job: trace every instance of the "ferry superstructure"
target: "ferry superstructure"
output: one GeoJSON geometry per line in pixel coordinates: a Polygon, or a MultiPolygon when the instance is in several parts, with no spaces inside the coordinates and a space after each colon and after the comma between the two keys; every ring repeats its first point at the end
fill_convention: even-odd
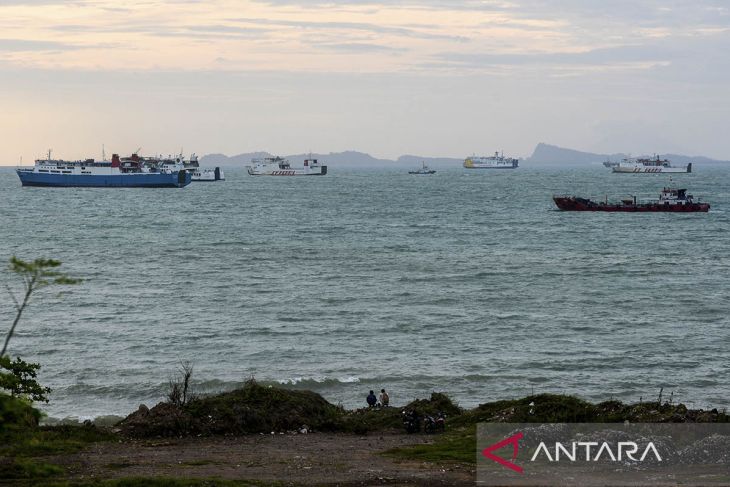
{"type": "Polygon", "coordinates": [[[469,169],[513,169],[517,168],[519,163],[518,159],[507,157],[505,157],[498,152],[495,152],[493,156],[477,156],[467,157],[463,163],[463,167],[469,169]]]}
{"type": "Polygon", "coordinates": [[[183,187],[191,183],[191,174],[185,170],[183,164],[160,166],[155,159],[141,158],[136,153],[129,157],[121,158],[115,153],[110,161],[97,161],[90,159],[75,161],[68,161],[57,159],[52,159],[50,150],[47,158],[36,160],[34,167],[16,169],[17,173],[23,186],[65,187],[183,187]]]}
{"type": "Polygon", "coordinates": [[[247,167],[248,174],[254,176],[266,175],[267,176],[322,176],[327,174],[327,166],[319,163],[317,159],[305,159],[303,167],[297,168],[293,168],[287,159],[280,157],[269,157],[265,158],[256,158],[251,161],[252,165],[247,167]]]}

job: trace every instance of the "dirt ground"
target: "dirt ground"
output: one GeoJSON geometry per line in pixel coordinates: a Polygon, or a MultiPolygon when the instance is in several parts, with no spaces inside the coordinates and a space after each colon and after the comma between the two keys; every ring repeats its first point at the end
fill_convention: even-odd
{"type": "Polygon", "coordinates": [[[437,485],[450,486],[475,485],[475,472],[473,467],[449,464],[443,465],[418,462],[404,462],[381,455],[383,451],[396,447],[431,442],[433,437],[417,435],[389,434],[355,435],[314,433],[316,434],[256,435],[237,437],[191,438],[175,440],[126,441],[121,443],[99,443],[82,452],[70,455],[48,457],[49,462],[65,466],[73,479],[136,477],[218,478],[274,482],[296,485],[437,485]]]}

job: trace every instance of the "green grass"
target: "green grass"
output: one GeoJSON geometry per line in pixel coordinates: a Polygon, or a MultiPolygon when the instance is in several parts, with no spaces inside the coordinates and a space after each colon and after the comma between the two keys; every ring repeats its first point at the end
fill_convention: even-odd
{"type": "Polygon", "coordinates": [[[61,467],[43,462],[37,462],[32,460],[16,458],[9,461],[0,463],[0,479],[7,480],[35,479],[52,477],[63,473],[64,471],[61,467]]]}
{"type": "Polygon", "coordinates": [[[284,485],[283,483],[275,482],[252,481],[242,480],[225,480],[212,478],[208,479],[182,479],[158,477],[132,477],[112,480],[99,480],[80,482],[66,482],[44,483],[49,487],[279,487],[284,485]]]}
{"type": "Polygon", "coordinates": [[[185,466],[194,466],[217,465],[221,465],[222,463],[218,461],[207,459],[201,459],[197,460],[189,461],[185,462],[181,462],[180,465],[185,466]]]}
{"type": "Polygon", "coordinates": [[[396,448],[387,451],[383,454],[394,459],[407,460],[413,460],[434,463],[458,463],[471,465],[476,463],[476,426],[472,425],[458,428],[439,435],[433,435],[433,443],[396,448]]]}
{"type": "Polygon", "coordinates": [[[51,427],[30,428],[20,432],[9,433],[0,437],[0,455],[16,457],[30,457],[78,452],[93,442],[118,440],[118,436],[93,427],[77,426],[55,426],[51,427]]]}
{"type": "Polygon", "coordinates": [[[20,430],[6,431],[0,438],[0,480],[11,479],[16,483],[22,481],[27,481],[37,485],[39,479],[46,479],[64,474],[65,470],[59,466],[37,460],[33,457],[50,455],[74,453],[83,449],[93,442],[115,440],[117,436],[96,429],[92,427],[68,426],[58,426],[56,427],[30,427],[20,430]]]}

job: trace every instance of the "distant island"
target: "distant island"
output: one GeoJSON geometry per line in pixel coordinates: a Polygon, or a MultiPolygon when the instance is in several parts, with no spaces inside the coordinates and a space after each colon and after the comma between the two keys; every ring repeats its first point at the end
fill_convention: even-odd
{"type": "MultiPolygon", "coordinates": [[[[302,165],[305,159],[316,158],[332,167],[372,168],[377,169],[397,167],[411,167],[420,166],[423,161],[429,166],[443,168],[460,166],[465,159],[452,157],[436,157],[413,155],[403,155],[394,160],[377,158],[366,153],[355,151],[345,151],[325,154],[313,153],[285,155],[294,165],[302,165]]],[[[607,160],[617,161],[630,156],[624,153],[602,154],[579,151],[539,142],[530,157],[520,159],[520,166],[561,165],[584,165],[599,164],[607,160]]],[[[268,157],[274,155],[267,152],[251,152],[232,156],[216,153],[203,156],[200,160],[201,166],[242,167],[249,165],[252,158],[268,157]]],[[[659,153],[663,157],[677,164],[685,164],[692,163],[696,165],[726,164],[730,161],[715,160],[707,157],[659,153]]],[[[632,154],[636,157],[649,157],[654,154],[632,154]]]]}

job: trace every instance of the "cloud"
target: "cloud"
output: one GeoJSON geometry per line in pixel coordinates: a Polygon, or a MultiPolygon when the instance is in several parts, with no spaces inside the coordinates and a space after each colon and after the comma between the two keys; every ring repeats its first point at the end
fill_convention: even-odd
{"type": "MultiPolygon", "coordinates": [[[[449,153],[464,147],[477,149],[486,133],[512,152],[529,152],[534,141],[542,139],[579,147],[586,141],[599,140],[595,133],[640,108],[635,125],[662,118],[672,122],[663,128],[666,136],[692,151],[708,146],[716,157],[730,157],[730,147],[722,132],[730,112],[726,94],[730,70],[730,10],[725,0],[615,0],[378,0],[323,1],[285,0],[146,0],[30,1],[0,1],[0,50],[1,104],[23,114],[35,101],[26,95],[30,73],[40,73],[54,83],[35,86],[34,96],[45,95],[43,106],[58,104],[59,113],[87,109],[90,114],[109,102],[121,116],[129,106],[138,106],[150,120],[162,113],[188,121],[187,106],[200,123],[178,127],[190,138],[197,138],[201,124],[213,149],[240,139],[241,126],[257,140],[279,141],[282,131],[276,127],[283,114],[292,133],[315,120],[322,124],[294,137],[316,139],[321,133],[343,142],[337,148],[352,148],[355,141],[367,140],[374,151],[413,152],[423,142],[434,152],[449,153]],[[494,123],[484,121],[483,113],[501,113],[494,123]],[[271,118],[249,117],[270,110],[271,118]],[[63,97],[56,91],[62,78],[63,97]]],[[[174,138],[152,125],[130,130],[130,140],[146,129],[153,140],[174,138]]],[[[631,143],[627,134],[617,131],[607,144],[631,143]]],[[[7,122],[3,132],[22,138],[24,132],[7,122]]],[[[79,116],[75,134],[84,132],[87,117],[79,116]]],[[[57,136],[49,127],[42,137],[57,136]]],[[[37,121],[28,119],[26,131],[37,121]]],[[[31,145],[38,139],[26,136],[31,145]]]]}
{"type": "Polygon", "coordinates": [[[15,39],[0,39],[0,51],[11,52],[44,51],[67,51],[81,49],[91,46],[73,45],[60,42],[35,40],[15,39]]]}
{"type": "Polygon", "coordinates": [[[337,44],[317,43],[315,45],[320,48],[352,53],[373,52],[403,52],[408,51],[405,49],[374,44],[360,43],[341,43],[337,44]]]}

